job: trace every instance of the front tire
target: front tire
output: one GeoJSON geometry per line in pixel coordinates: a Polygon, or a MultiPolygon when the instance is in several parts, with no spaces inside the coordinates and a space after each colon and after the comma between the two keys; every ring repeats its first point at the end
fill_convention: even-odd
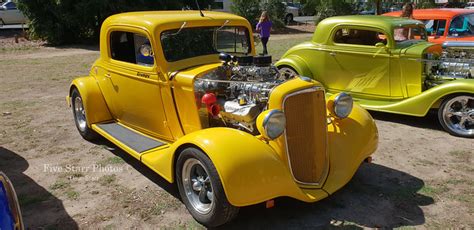
{"type": "Polygon", "coordinates": [[[287,16],[286,14],[285,21],[288,26],[292,21],[293,23],[293,15],[292,14],[288,14],[287,16]]]}
{"type": "Polygon", "coordinates": [[[74,88],[71,93],[71,98],[72,110],[76,127],[82,137],[86,140],[91,141],[97,139],[98,135],[91,129],[90,128],[86,118],[86,113],[82,98],[79,92],[76,88],[74,88]]]}
{"type": "Polygon", "coordinates": [[[196,221],[207,227],[215,227],[227,223],[237,216],[239,208],[230,204],[226,196],[220,179],[217,171],[210,159],[200,150],[195,148],[187,148],[182,151],[177,160],[176,167],[176,174],[178,189],[182,200],[188,210],[196,221]]]}
{"type": "Polygon", "coordinates": [[[474,96],[470,95],[455,95],[447,98],[443,101],[438,111],[438,118],[440,123],[445,130],[451,134],[455,136],[465,137],[470,138],[474,138],[474,96]]]}
{"type": "Polygon", "coordinates": [[[281,80],[286,80],[291,79],[299,75],[298,72],[291,67],[287,66],[283,66],[279,68],[278,68],[280,72],[281,80]]]}

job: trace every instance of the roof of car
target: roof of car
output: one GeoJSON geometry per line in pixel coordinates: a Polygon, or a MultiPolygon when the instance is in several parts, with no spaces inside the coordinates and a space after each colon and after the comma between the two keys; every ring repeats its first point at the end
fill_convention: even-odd
{"type": "Polygon", "coordinates": [[[422,24],[422,22],[416,20],[397,17],[384,16],[376,15],[351,15],[349,16],[341,16],[331,17],[324,20],[319,23],[315,32],[313,39],[314,42],[319,43],[323,43],[327,42],[329,32],[331,31],[333,27],[340,25],[349,25],[370,26],[382,29],[387,32],[391,33],[394,27],[402,26],[405,25],[422,24]],[[326,33],[322,33],[319,31],[326,31],[326,33]]]}
{"type": "Polygon", "coordinates": [[[247,21],[243,18],[233,14],[211,11],[203,11],[204,17],[200,15],[199,11],[193,11],[187,10],[185,11],[150,11],[130,12],[113,15],[106,19],[104,23],[105,26],[110,25],[130,25],[143,27],[152,30],[161,25],[173,23],[179,23],[180,26],[183,22],[187,22],[187,26],[191,26],[194,24],[200,24],[205,25],[212,22],[221,23],[224,21],[229,20],[229,25],[234,24],[231,22],[238,22],[247,21]]]}
{"type": "MultiPolygon", "coordinates": [[[[414,18],[424,19],[437,18],[451,18],[453,17],[461,14],[474,13],[474,10],[470,9],[448,8],[441,8],[437,9],[418,9],[414,10],[413,14],[414,18]]],[[[401,15],[401,11],[394,11],[396,12],[392,12],[384,14],[384,15],[389,16],[394,16],[398,17],[401,15]]]]}

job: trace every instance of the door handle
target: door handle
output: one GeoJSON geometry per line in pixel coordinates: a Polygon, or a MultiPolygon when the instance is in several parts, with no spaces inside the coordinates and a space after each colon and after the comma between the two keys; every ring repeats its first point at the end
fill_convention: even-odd
{"type": "Polygon", "coordinates": [[[335,52],[330,52],[329,54],[334,57],[334,55],[335,57],[337,53],[335,52]]]}
{"type": "Polygon", "coordinates": [[[107,73],[106,75],[105,73],[105,77],[110,79],[111,77],[111,75],[107,73]]]}

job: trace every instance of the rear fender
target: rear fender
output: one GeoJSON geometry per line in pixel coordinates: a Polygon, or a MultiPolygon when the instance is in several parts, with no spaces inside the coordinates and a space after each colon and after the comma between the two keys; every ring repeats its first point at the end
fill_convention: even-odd
{"type": "Polygon", "coordinates": [[[92,124],[110,120],[114,119],[113,118],[110,113],[101,91],[99,87],[95,78],[89,76],[77,78],[72,81],[67,99],[69,106],[71,106],[71,94],[73,89],[77,88],[82,98],[84,106],[86,113],[86,118],[88,126],[92,124]]]}

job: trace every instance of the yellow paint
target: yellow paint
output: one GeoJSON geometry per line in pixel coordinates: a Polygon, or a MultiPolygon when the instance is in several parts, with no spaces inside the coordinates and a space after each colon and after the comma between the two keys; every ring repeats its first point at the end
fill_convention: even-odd
{"type": "MultiPolygon", "coordinates": [[[[335,121],[328,126],[329,145],[327,150],[330,166],[325,184],[317,186],[303,186],[296,183],[289,169],[284,136],[268,142],[259,135],[255,136],[235,129],[219,127],[215,128],[203,128],[199,115],[199,105],[194,94],[194,79],[214,69],[220,64],[217,55],[207,55],[169,63],[163,58],[159,36],[162,31],[179,28],[186,21],[186,27],[219,26],[228,21],[228,26],[245,26],[251,31],[250,24],[243,18],[229,14],[213,12],[204,12],[205,17],[200,17],[197,11],[178,11],[176,12],[150,12],[128,13],[112,16],[105,21],[102,28],[100,57],[93,66],[92,76],[75,79],[71,85],[78,88],[83,98],[88,122],[94,130],[140,161],[171,183],[175,180],[175,161],[180,151],[187,147],[200,148],[212,161],[218,172],[228,199],[234,206],[246,206],[262,202],[277,197],[286,196],[308,202],[314,202],[327,197],[328,193],[321,189],[322,187],[330,192],[344,185],[352,176],[362,160],[372,154],[377,145],[377,132],[373,120],[366,111],[356,106],[348,118],[335,121]],[[155,65],[151,67],[141,67],[110,59],[108,35],[115,30],[123,30],[139,33],[149,38],[155,53],[155,65]],[[169,144],[139,154],[97,127],[97,123],[114,121],[148,137],[163,141],[169,144]],[[145,73],[149,78],[140,77],[136,73],[145,73]]],[[[315,81],[295,78],[274,88],[269,98],[268,109],[281,109],[285,96],[291,93],[310,88],[322,88],[321,84],[315,81]]],[[[256,53],[252,44],[252,54],[256,53]]]]}

